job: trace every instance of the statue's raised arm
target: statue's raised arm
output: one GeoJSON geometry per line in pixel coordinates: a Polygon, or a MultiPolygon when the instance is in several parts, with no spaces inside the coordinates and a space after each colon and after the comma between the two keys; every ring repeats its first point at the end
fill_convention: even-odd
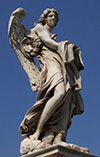
{"type": "Polygon", "coordinates": [[[64,142],[66,139],[67,132],[71,124],[71,119],[74,115],[81,114],[84,110],[84,106],[82,98],[79,92],[82,89],[81,78],[79,71],[85,69],[81,57],[81,52],[79,47],[74,44],[70,44],[67,40],[57,43],[56,40],[57,35],[51,33],[53,29],[56,25],[59,20],[59,15],[57,11],[53,9],[46,9],[42,14],[39,19],[39,23],[37,23],[33,29],[29,30],[24,27],[21,23],[26,14],[24,9],[19,8],[13,12],[10,19],[9,24],[9,33],[10,43],[12,47],[15,51],[20,61],[30,80],[33,91],[38,90],[38,93],[36,102],[27,112],[20,126],[20,132],[24,139],[21,144],[21,148],[20,150],[21,154],[26,154],[31,151],[35,149],[44,148],[57,143],[64,142]],[[34,61],[34,57],[37,57],[40,63],[40,72],[38,69],[34,61]]]}

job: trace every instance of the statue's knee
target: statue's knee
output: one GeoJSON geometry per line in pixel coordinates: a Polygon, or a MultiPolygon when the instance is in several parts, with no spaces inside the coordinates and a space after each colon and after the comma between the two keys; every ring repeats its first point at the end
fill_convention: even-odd
{"type": "Polygon", "coordinates": [[[58,98],[58,99],[62,99],[64,97],[65,93],[65,91],[58,91],[56,94],[58,98]]]}

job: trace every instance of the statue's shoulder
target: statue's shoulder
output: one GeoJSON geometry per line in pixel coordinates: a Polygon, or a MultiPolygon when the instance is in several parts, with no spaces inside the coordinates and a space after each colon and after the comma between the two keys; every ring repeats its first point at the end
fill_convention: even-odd
{"type": "Polygon", "coordinates": [[[44,28],[42,24],[40,23],[36,24],[36,26],[34,28],[35,33],[36,32],[44,30],[44,28]]]}

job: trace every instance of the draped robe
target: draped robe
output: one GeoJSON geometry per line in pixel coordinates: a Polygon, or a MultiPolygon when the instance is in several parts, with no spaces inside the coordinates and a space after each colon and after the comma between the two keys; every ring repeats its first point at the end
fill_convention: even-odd
{"type": "Polygon", "coordinates": [[[46,103],[52,97],[54,93],[54,89],[60,82],[64,82],[66,90],[66,94],[64,95],[62,100],[58,103],[56,107],[52,112],[51,116],[50,117],[46,122],[42,130],[41,135],[43,135],[47,132],[49,131],[55,133],[55,134],[64,131],[66,133],[71,124],[71,119],[74,115],[81,114],[84,110],[84,106],[82,98],[79,91],[81,90],[82,86],[81,81],[81,77],[79,72],[84,68],[81,57],[81,52],[79,51],[76,55],[73,49],[73,45],[68,44],[68,43],[69,42],[65,41],[59,44],[59,52],[53,50],[44,45],[41,50],[40,54],[36,58],[40,61],[41,77],[40,87],[38,91],[36,103],[28,110],[20,126],[20,133],[21,133],[23,137],[27,137],[35,132],[40,117],[46,103]]]}

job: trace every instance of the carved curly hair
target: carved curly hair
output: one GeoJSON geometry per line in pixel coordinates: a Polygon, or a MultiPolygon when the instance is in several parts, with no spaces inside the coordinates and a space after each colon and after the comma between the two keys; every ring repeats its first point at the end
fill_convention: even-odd
{"type": "Polygon", "coordinates": [[[52,8],[53,9],[47,8],[48,9],[44,10],[39,19],[39,23],[42,23],[40,24],[45,25],[46,21],[46,19],[49,13],[54,12],[56,16],[56,22],[55,27],[59,20],[59,16],[58,18],[59,14],[56,10],[52,8]]]}

